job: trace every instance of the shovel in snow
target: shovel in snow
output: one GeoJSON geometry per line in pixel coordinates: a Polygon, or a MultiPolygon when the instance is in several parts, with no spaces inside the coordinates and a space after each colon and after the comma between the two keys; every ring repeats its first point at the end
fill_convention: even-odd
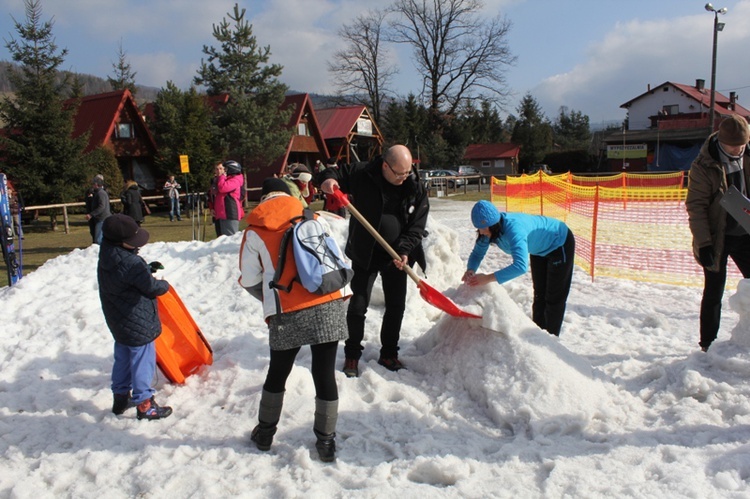
{"type": "MultiPolygon", "coordinates": [[[[403,268],[408,275],[417,285],[420,291],[420,296],[428,303],[445,312],[454,317],[473,318],[482,318],[480,316],[461,310],[454,302],[434,288],[418,277],[414,270],[407,264],[403,268]]],[[[366,229],[387,252],[394,260],[400,260],[402,259],[369,222],[359,212],[350,202],[347,196],[336,187],[331,195],[340,205],[345,207],[366,229]]]]}

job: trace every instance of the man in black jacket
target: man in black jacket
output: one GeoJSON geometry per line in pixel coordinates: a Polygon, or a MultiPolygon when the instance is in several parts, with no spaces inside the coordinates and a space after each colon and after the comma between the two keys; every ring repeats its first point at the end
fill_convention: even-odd
{"type": "Polygon", "coordinates": [[[400,256],[399,260],[392,259],[355,217],[351,217],[345,253],[353,262],[354,276],[350,285],[353,293],[347,312],[348,338],[345,344],[345,356],[344,373],[349,377],[359,376],[358,361],[362,356],[365,318],[375,280],[380,273],[385,299],[385,310],[380,332],[381,344],[379,363],[391,371],[405,368],[398,358],[400,331],[405,307],[407,275],[403,270],[404,266],[419,263],[423,270],[426,266],[422,245],[429,208],[427,192],[412,167],[412,156],[408,148],[402,145],[395,145],[369,163],[358,163],[338,169],[328,168],[319,173],[318,181],[322,191],[331,194],[337,187],[352,197],[352,202],[366,219],[400,256]]]}

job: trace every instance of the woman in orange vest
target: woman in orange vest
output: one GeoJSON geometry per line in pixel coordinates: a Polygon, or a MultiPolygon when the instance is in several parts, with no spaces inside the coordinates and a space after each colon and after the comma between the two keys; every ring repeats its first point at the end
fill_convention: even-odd
{"type": "MultiPolygon", "coordinates": [[[[278,264],[281,241],[293,218],[303,214],[303,206],[299,199],[290,195],[289,187],[282,179],[270,178],[263,181],[261,202],[246,218],[248,225],[243,236],[240,252],[241,285],[253,296],[263,301],[264,316],[269,328],[270,362],[261,397],[257,424],[250,437],[259,450],[265,451],[270,449],[281,413],[286,382],[301,346],[310,345],[312,356],[312,374],[316,392],[316,406],[314,418],[314,432],[317,438],[316,447],[322,461],[331,463],[335,458],[335,433],[338,411],[338,393],[335,377],[335,363],[339,341],[348,337],[345,319],[344,296],[340,290],[326,295],[312,294],[298,282],[294,282],[288,291],[270,287],[278,264]]],[[[285,263],[279,282],[292,282],[297,275],[291,244],[287,248],[285,263]]]]}

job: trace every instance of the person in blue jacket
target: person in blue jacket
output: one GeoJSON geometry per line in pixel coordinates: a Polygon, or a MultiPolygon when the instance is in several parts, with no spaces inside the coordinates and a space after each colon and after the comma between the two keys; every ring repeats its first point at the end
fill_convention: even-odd
{"type": "Polygon", "coordinates": [[[503,283],[522,275],[531,267],[534,294],[532,309],[532,320],[541,328],[556,336],[560,334],[568,295],[571,285],[574,265],[575,239],[571,230],[561,221],[543,216],[518,213],[502,213],[489,201],[482,200],[476,203],[471,212],[472,223],[478,230],[478,236],[467,263],[467,270],[461,279],[470,286],[484,285],[493,282],[503,283]],[[506,267],[489,274],[476,273],[489,247],[493,243],[506,253],[512,256],[513,262],[506,267]]]}

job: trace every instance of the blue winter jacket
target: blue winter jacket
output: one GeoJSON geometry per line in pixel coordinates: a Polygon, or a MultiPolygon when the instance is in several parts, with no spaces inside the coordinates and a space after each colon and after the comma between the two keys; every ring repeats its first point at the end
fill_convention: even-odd
{"type": "Polygon", "coordinates": [[[134,250],[129,250],[105,240],[101,244],[97,273],[101,303],[106,322],[116,342],[128,346],[140,346],[150,343],[161,334],[161,323],[158,315],[156,297],[164,294],[170,289],[166,280],[158,280],[153,277],[147,264],[134,250]]]}
{"type": "MultiPolygon", "coordinates": [[[[568,235],[568,227],[561,221],[548,217],[518,213],[500,213],[500,221],[501,227],[499,239],[494,241],[501,250],[512,256],[513,260],[512,264],[493,273],[498,283],[503,283],[522,275],[529,269],[529,255],[540,256],[546,256],[563,245],[568,235]]],[[[468,260],[467,269],[474,271],[478,269],[490,245],[490,239],[485,236],[480,236],[476,242],[468,260]]]]}

